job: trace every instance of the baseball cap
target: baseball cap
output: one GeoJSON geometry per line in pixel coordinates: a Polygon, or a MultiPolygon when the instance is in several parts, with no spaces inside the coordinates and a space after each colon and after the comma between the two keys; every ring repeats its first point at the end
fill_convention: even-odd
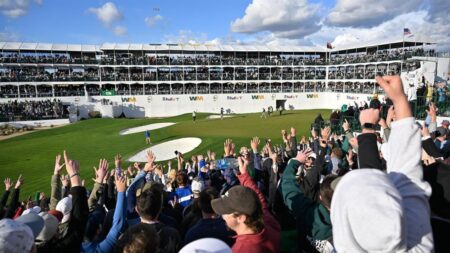
{"type": "Polygon", "coordinates": [[[212,200],[211,205],[215,213],[222,215],[223,214],[230,214],[235,212],[242,213],[247,215],[251,215],[259,209],[261,205],[257,196],[255,192],[249,188],[245,187],[241,185],[237,185],[228,190],[221,198],[216,199],[212,200]]]}
{"type": "Polygon", "coordinates": [[[56,210],[59,211],[63,214],[63,218],[61,221],[61,223],[65,223],[65,222],[69,221],[72,208],[72,198],[69,196],[64,198],[59,201],[56,207],[56,210]]]}
{"type": "Polygon", "coordinates": [[[184,246],[179,252],[182,253],[196,253],[200,252],[217,253],[232,253],[231,249],[227,244],[220,240],[213,238],[202,238],[204,239],[199,239],[192,242],[184,246]]]}
{"type": "Polygon", "coordinates": [[[15,221],[19,222],[26,225],[30,227],[32,231],[34,237],[32,238],[36,238],[39,234],[44,226],[44,221],[42,217],[37,214],[33,212],[30,212],[30,213],[23,215],[16,219],[15,221]]]}
{"type": "Polygon", "coordinates": [[[26,253],[30,252],[30,251],[33,246],[34,242],[34,238],[33,233],[30,227],[26,225],[16,221],[7,218],[0,220],[0,246],[1,252],[10,253],[8,252],[26,253]]]}
{"type": "Polygon", "coordinates": [[[59,222],[58,220],[54,215],[46,213],[42,213],[39,215],[43,218],[44,222],[44,227],[36,238],[37,240],[44,241],[48,241],[57,233],[59,222]]]}
{"type": "Polygon", "coordinates": [[[449,126],[450,124],[449,120],[444,120],[440,123],[443,125],[449,126]]]}
{"type": "Polygon", "coordinates": [[[61,222],[63,218],[63,214],[59,211],[55,210],[50,210],[49,212],[48,210],[48,214],[55,216],[58,220],[60,222],[61,222]]]}
{"type": "Polygon", "coordinates": [[[197,178],[194,178],[191,184],[191,189],[193,193],[199,193],[203,190],[204,186],[204,182],[200,179],[196,177],[197,178]]]}

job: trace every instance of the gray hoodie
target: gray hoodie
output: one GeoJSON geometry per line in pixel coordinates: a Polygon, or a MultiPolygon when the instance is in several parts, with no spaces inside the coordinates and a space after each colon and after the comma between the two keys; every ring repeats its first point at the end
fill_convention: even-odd
{"type": "Polygon", "coordinates": [[[378,170],[370,169],[355,170],[346,174],[338,184],[334,193],[331,206],[331,219],[333,226],[333,237],[335,248],[339,253],[346,252],[433,252],[434,248],[432,232],[430,222],[430,211],[428,199],[431,194],[431,187],[423,180],[422,169],[420,161],[421,155],[421,141],[419,129],[412,117],[400,120],[392,123],[392,130],[389,141],[383,154],[387,162],[387,174],[378,170]]]}

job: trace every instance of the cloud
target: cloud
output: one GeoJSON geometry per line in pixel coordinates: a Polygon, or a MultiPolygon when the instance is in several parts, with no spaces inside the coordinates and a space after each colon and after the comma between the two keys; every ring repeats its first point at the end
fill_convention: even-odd
{"type": "MultiPolygon", "coordinates": [[[[27,14],[31,4],[29,0],[0,0],[0,12],[4,15],[11,18],[17,18],[23,16],[27,14]]],[[[33,0],[34,3],[38,5],[42,5],[42,0],[33,0]]]]}
{"type": "Polygon", "coordinates": [[[412,40],[421,41],[434,42],[438,43],[438,48],[448,48],[450,44],[450,23],[448,22],[426,20],[429,15],[427,11],[422,10],[399,15],[392,19],[375,26],[369,28],[359,27],[342,27],[324,26],[321,30],[314,34],[307,37],[307,39],[316,42],[318,46],[325,46],[326,41],[332,41],[333,46],[339,48],[359,45],[363,45],[368,42],[387,41],[402,40],[403,36],[403,28],[409,28],[413,34],[412,40]]]}
{"type": "Polygon", "coordinates": [[[164,41],[165,43],[174,44],[204,44],[208,41],[208,37],[206,33],[196,33],[190,30],[179,30],[177,35],[170,34],[164,35],[164,41]]]}
{"type": "Polygon", "coordinates": [[[281,0],[276,3],[271,0],[254,0],[247,8],[243,17],[235,20],[231,22],[231,30],[238,33],[251,34],[266,31],[270,32],[279,37],[286,38],[297,39],[303,36],[314,33],[320,29],[319,21],[320,22],[319,14],[320,6],[316,4],[311,4],[306,0],[281,0]]]}
{"type": "Polygon", "coordinates": [[[89,7],[88,12],[96,15],[97,19],[99,19],[102,23],[104,25],[107,27],[111,27],[112,23],[123,19],[123,15],[117,8],[114,3],[110,2],[107,2],[102,6],[98,8],[90,8],[89,7]]]}
{"type": "Polygon", "coordinates": [[[429,16],[433,21],[450,22],[450,1],[446,0],[428,0],[430,1],[429,12],[429,16]]]}
{"type": "Polygon", "coordinates": [[[147,26],[151,27],[155,27],[159,21],[163,20],[163,16],[162,16],[158,14],[158,15],[153,16],[149,17],[146,17],[144,20],[147,26]]]}
{"type": "Polygon", "coordinates": [[[20,34],[16,32],[10,32],[6,30],[2,31],[0,31],[0,41],[4,41],[11,42],[19,41],[20,39],[20,34]]]}
{"type": "Polygon", "coordinates": [[[123,26],[117,26],[113,29],[113,33],[117,36],[123,36],[127,35],[127,28],[123,26]]]}
{"type": "Polygon", "coordinates": [[[374,26],[391,19],[396,16],[418,10],[423,0],[410,0],[406,1],[402,0],[380,0],[376,1],[370,0],[361,0],[357,1],[351,0],[338,0],[335,7],[331,11],[327,17],[325,22],[330,25],[341,26],[366,27],[374,26]]]}

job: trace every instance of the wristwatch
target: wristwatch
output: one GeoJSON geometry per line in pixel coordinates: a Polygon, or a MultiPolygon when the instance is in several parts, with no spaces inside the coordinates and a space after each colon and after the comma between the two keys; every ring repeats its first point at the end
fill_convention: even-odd
{"type": "Polygon", "coordinates": [[[363,129],[369,129],[374,130],[375,128],[375,124],[369,123],[364,123],[362,126],[363,129]]]}

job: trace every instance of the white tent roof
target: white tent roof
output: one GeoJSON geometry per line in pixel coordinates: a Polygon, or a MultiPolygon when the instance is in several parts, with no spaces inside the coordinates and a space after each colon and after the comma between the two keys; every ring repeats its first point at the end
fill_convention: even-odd
{"type": "MultiPolygon", "coordinates": [[[[325,47],[313,46],[286,46],[264,45],[252,45],[236,44],[232,45],[204,44],[139,44],[117,43],[104,43],[100,45],[68,44],[34,43],[10,42],[0,42],[0,49],[5,51],[9,50],[14,51],[24,50],[29,51],[46,51],[95,52],[117,50],[130,51],[171,51],[219,51],[242,52],[287,52],[291,53],[316,52],[326,52],[325,47]]],[[[343,47],[338,47],[330,51],[334,52],[335,51],[345,50],[397,43],[402,42],[402,38],[395,40],[379,40],[356,44],[343,47]]],[[[415,42],[413,38],[405,38],[405,42],[415,42]]],[[[423,43],[432,44],[432,42],[426,42],[422,40],[416,43],[423,43]]]]}

